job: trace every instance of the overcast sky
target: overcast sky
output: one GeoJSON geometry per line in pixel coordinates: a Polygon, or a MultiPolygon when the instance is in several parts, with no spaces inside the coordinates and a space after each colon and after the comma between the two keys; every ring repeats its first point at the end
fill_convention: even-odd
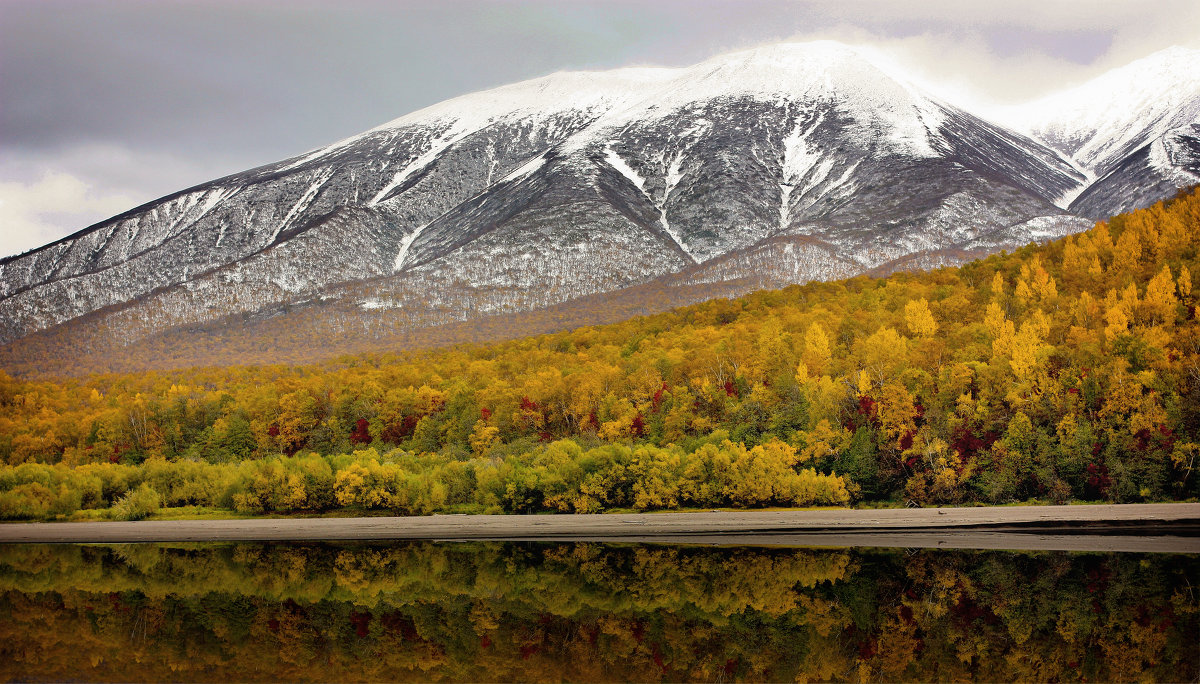
{"type": "Polygon", "coordinates": [[[918,79],[961,104],[981,110],[1042,95],[1172,45],[1200,47],[1200,0],[599,0],[227,1],[223,2],[0,0],[0,255],[26,251],[143,202],[216,177],[302,153],[452,96],[566,69],[604,69],[634,65],[686,66],[722,52],[778,41],[829,38],[881,48],[918,79]]]}

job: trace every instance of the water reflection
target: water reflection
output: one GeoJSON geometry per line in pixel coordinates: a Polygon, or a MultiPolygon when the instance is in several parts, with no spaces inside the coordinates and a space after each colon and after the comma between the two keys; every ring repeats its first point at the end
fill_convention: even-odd
{"type": "Polygon", "coordinates": [[[29,680],[483,680],[790,681],[799,680],[1195,680],[1199,674],[1197,556],[1170,555],[844,550],[648,546],[581,543],[412,543],[393,544],[0,545],[0,678],[29,680]]]}

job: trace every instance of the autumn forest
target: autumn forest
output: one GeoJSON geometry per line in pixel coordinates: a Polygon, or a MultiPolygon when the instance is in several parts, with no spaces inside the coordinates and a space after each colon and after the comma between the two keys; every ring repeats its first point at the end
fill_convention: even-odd
{"type": "Polygon", "coordinates": [[[625,322],[499,343],[405,353],[346,357],[313,365],[237,366],[94,376],[78,379],[0,378],[0,519],[140,518],[180,506],[253,513],[381,510],[405,514],[444,512],[585,512],[717,507],[1102,501],[1123,502],[1189,499],[1200,495],[1195,469],[1200,450],[1200,323],[1193,274],[1200,272],[1200,191],[1193,189],[1172,200],[1102,222],[1085,233],[933,272],[817,283],[705,303],[625,322]]]}

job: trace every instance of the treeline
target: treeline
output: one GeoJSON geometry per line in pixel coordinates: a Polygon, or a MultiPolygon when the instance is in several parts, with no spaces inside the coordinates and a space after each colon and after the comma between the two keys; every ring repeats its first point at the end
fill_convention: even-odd
{"type": "MultiPolygon", "coordinates": [[[[408,354],[349,357],[324,365],[210,368],[176,372],[94,376],[85,380],[23,381],[0,375],[0,451],[8,493],[33,482],[10,468],[30,462],[70,468],[99,463],[134,466],[162,461],[212,467],[262,460],[250,470],[316,452],[340,477],[339,457],[370,449],[383,456],[363,461],[444,487],[450,507],[458,471],[474,473],[473,504],[505,510],[578,510],[639,505],[632,485],[606,494],[588,484],[625,478],[647,490],[659,486],[620,460],[661,459],[664,482],[679,483],[675,506],[715,499],[685,492],[717,451],[754,462],[754,449],[783,454],[784,469],[843,477],[850,497],[935,503],[1092,500],[1137,501],[1200,496],[1194,468],[1200,449],[1200,324],[1192,274],[1199,271],[1200,193],[1193,190],[1165,203],[1099,223],[1086,233],[936,272],[810,284],[707,303],[616,324],[502,343],[408,354]],[[559,451],[589,466],[554,465],[579,481],[581,506],[563,506],[556,478],[526,475],[559,451]],[[486,483],[495,471],[518,491],[526,481],[537,489],[530,505],[492,501],[486,483]],[[621,476],[596,476],[589,468],[607,458],[621,476]]],[[[771,503],[798,499],[773,492],[771,503]]]]}
{"type": "Polygon", "coordinates": [[[0,554],[0,677],[7,680],[368,681],[570,681],[617,680],[636,681],[1194,681],[1200,672],[1195,640],[1200,612],[1194,588],[1195,560],[1181,555],[1090,554],[928,551],[899,552],[578,544],[444,544],[420,542],[382,545],[4,545],[0,554]]]}
{"type": "Polygon", "coordinates": [[[98,509],[119,520],[143,519],[167,507],[195,506],[228,509],[243,513],[328,511],[341,508],[421,515],[437,512],[527,513],[540,512],[599,512],[609,508],[647,510],[683,507],[735,507],[845,505],[852,499],[844,478],[799,467],[801,457],[792,446],[778,440],[751,448],[725,440],[705,444],[690,453],[676,446],[605,444],[585,450],[572,440],[558,441],[529,453],[503,458],[455,460],[435,452],[418,456],[397,449],[382,456],[373,449],[332,456],[310,453],[217,464],[202,461],[151,459],[137,465],[105,463],[76,466],[28,464],[0,469],[0,519],[35,519],[68,516],[82,509],[98,509]]]}

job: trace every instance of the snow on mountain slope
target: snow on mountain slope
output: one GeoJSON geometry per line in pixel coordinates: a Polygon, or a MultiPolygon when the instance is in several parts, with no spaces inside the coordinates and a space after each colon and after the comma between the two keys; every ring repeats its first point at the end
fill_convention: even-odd
{"type": "MultiPolygon", "coordinates": [[[[1061,152],[925,94],[893,71],[836,42],[772,46],[725,55],[682,69],[645,68],[563,73],[448,100],[317,150],[192,188],[125,213],[31,253],[0,260],[0,344],[64,323],[110,331],[122,342],[230,316],[299,315],[296,325],[344,325],[351,316],[372,316],[370,325],[414,328],[535,309],[652,282],[687,288],[722,282],[780,285],[919,263],[943,263],[1084,228],[1090,223],[1064,212],[1062,198],[1081,193],[1088,179],[1061,152]],[[318,310],[336,317],[319,324],[318,310]]],[[[1172,168],[1194,151],[1189,138],[1162,134],[1163,148],[1146,148],[1147,169],[1172,168]]],[[[1101,205],[1125,187],[1113,180],[1113,187],[1079,197],[1101,205]]]]}
{"type": "Polygon", "coordinates": [[[1181,187],[1200,183],[1200,123],[1171,129],[1129,154],[1105,174],[1089,185],[1071,204],[1071,210],[1079,215],[1100,218],[1147,206],[1172,195],[1181,187]]]}
{"type": "MultiPolygon", "coordinates": [[[[913,155],[934,156],[928,135],[940,122],[937,108],[912,86],[885,71],[851,48],[829,40],[811,43],[781,44],[718,56],[689,68],[670,70],[621,70],[610,72],[612,79],[633,72],[624,82],[650,83],[652,88],[626,101],[625,106],[616,106],[596,122],[595,131],[615,130],[650,119],[668,117],[697,103],[721,99],[750,99],[758,102],[782,104],[788,102],[836,103],[858,128],[854,134],[870,138],[876,130],[886,129],[891,137],[889,143],[913,155]]],[[[580,146],[596,135],[573,137],[571,146],[580,146]]]]}
{"type": "Polygon", "coordinates": [[[1041,140],[1072,158],[1090,176],[1088,186],[1079,188],[1068,207],[1077,214],[1097,218],[1148,205],[1170,193],[1173,188],[1200,182],[1200,167],[1189,150],[1195,149],[1200,118],[1200,50],[1172,47],[1108,72],[1081,85],[999,113],[1000,120],[1041,140]]]}

